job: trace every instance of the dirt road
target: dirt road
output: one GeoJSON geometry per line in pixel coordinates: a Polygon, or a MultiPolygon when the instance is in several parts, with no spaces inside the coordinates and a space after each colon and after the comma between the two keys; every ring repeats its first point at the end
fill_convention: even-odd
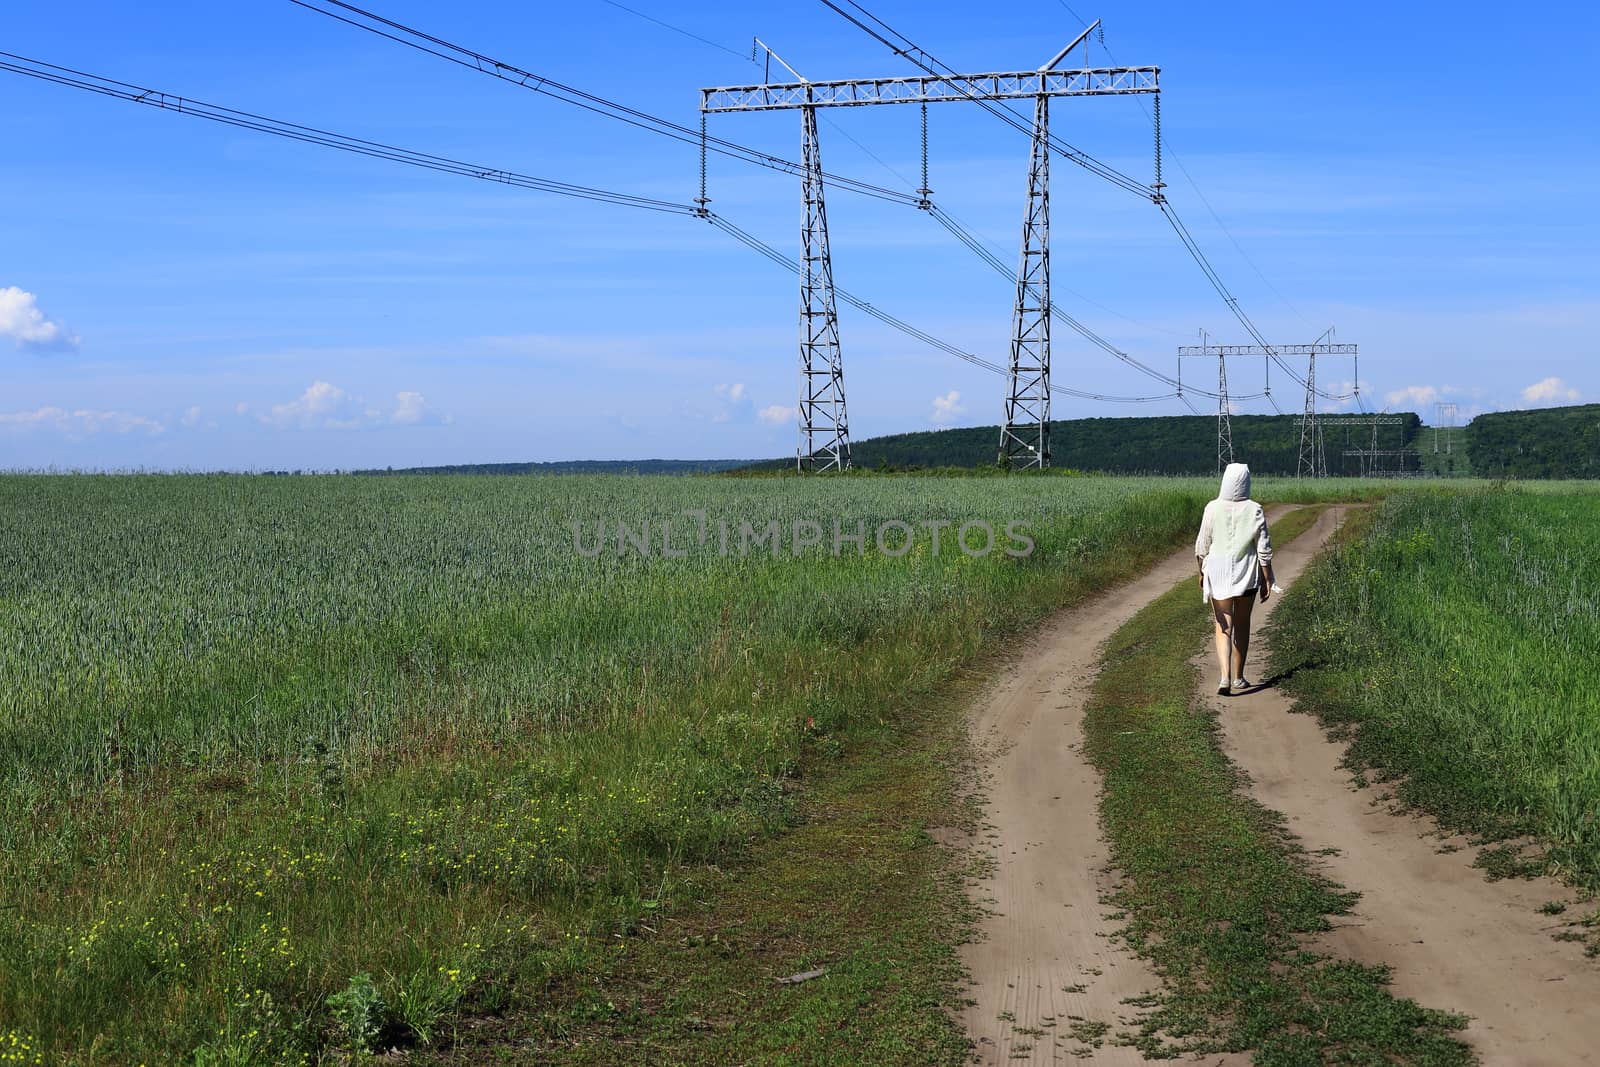
{"type": "MultiPolygon", "coordinates": [[[[1084,707],[1102,642],[1150,601],[1193,573],[1193,555],[1185,548],[1140,578],[1059,616],[975,708],[974,733],[988,757],[987,846],[995,865],[976,893],[991,910],[978,940],[962,952],[974,982],[963,1018],[980,1063],[1144,1063],[1137,1051],[1107,1042],[1094,1049],[1095,1024],[1124,1022],[1137,1012],[1123,1001],[1160,989],[1149,966],[1108,939],[1117,924],[1099,901],[1114,883],[1098,822],[1099,777],[1080,754],[1084,707]]],[[[1334,954],[1395,967],[1395,991],[1430,1006],[1474,1015],[1467,1035],[1489,1064],[1582,1064],[1600,1044],[1600,969],[1576,945],[1553,942],[1538,904],[1571,897],[1549,882],[1487,883],[1467,850],[1444,854],[1422,820],[1390,814],[1369,790],[1355,791],[1339,764],[1343,747],[1327,742],[1311,716],[1288,714],[1288,700],[1270,687],[1241,697],[1204,697],[1227,702],[1222,717],[1229,754],[1250,774],[1257,799],[1284,813],[1310,850],[1337,848],[1340,854],[1323,860],[1335,880],[1364,894],[1358,913],[1321,946],[1334,954]]],[[[1344,509],[1332,508],[1311,530],[1278,552],[1279,583],[1288,587],[1335,530],[1344,509]]],[[[1198,1063],[1248,1064],[1249,1057],[1210,1055],[1198,1063]]],[[[1276,600],[1256,611],[1264,623],[1276,600]]]]}
{"type": "MultiPolygon", "coordinates": [[[[1431,819],[1392,813],[1381,789],[1352,787],[1351,774],[1340,767],[1345,745],[1328,742],[1313,716],[1289,713],[1290,701],[1276,688],[1225,699],[1207,692],[1204,699],[1225,702],[1221,720],[1226,753],[1250,775],[1252,793],[1261,803],[1288,816],[1290,827],[1309,850],[1338,849],[1337,854],[1317,858],[1331,878],[1362,895],[1356,910],[1316,946],[1335,955],[1393,968],[1393,991],[1429,1007],[1461,1012],[1474,1018],[1464,1035],[1489,1065],[1575,1065],[1600,1062],[1600,965],[1584,957],[1582,945],[1551,938],[1560,921],[1536,910],[1548,901],[1573,901],[1573,894],[1550,879],[1489,881],[1472,864],[1476,852],[1461,838],[1441,838],[1431,819]]],[[[1339,509],[1331,509],[1291,547],[1278,567],[1281,585],[1299,576],[1309,548],[1332,534],[1339,509]]]]}
{"type": "MultiPolygon", "coordinates": [[[[1064,1063],[1143,1064],[1137,1051],[1107,1044],[1083,1057],[1091,1043],[1073,1038],[1071,1017],[1111,1025],[1136,1013],[1123,1000],[1157,991],[1161,983],[1146,963],[1107,939],[1116,926],[1099,900],[1112,885],[1107,848],[1098,826],[1099,777],[1080,754],[1084,709],[1102,643],[1146,604],[1195,571],[1192,551],[1184,549],[1139,578],[1056,618],[1021,661],[1011,667],[976,709],[975,736],[988,755],[987,837],[996,865],[977,893],[992,910],[979,940],[964,949],[964,960],[974,980],[964,1020],[981,1062],[988,1064],[1064,1063]]],[[[1202,1062],[1217,1064],[1231,1061],[1212,1055],[1202,1062]]]]}

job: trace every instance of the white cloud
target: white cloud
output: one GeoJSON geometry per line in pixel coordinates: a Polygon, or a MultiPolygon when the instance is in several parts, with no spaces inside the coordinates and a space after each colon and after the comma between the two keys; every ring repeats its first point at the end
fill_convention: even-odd
{"type": "Polygon", "coordinates": [[[1408,386],[1385,393],[1386,404],[1391,408],[1413,409],[1422,412],[1426,408],[1436,403],[1446,402],[1454,397],[1481,396],[1485,393],[1481,388],[1461,387],[1447,384],[1442,386],[1420,385],[1408,386]]]}
{"type": "Polygon", "coordinates": [[[74,348],[80,339],[60,323],[47,318],[38,307],[35,295],[14,286],[0,288],[0,336],[10,337],[16,347],[42,350],[74,348]]]}
{"type": "Polygon", "coordinates": [[[189,406],[180,418],[180,423],[185,427],[193,427],[199,423],[202,415],[202,409],[198,406],[189,406]]]}
{"type": "Polygon", "coordinates": [[[757,412],[758,418],[763,422],[774,425],[778,425],[795,422],[798,417],[798,410],[794,407],[775,404],[761,409],[757,412]]]}
{"type": "Polygon", "coordinates": [[[48,405],[32,411],[0,413],[0,425],[14,430],[27,431],[38,429],[51,429],[70,436],[83,436],[102,432],[116,434],[139,432],[155,435],[165,432],[165,426],[156,420],[129,412],[82,409],[68,410],[48,405]]]}
{"type": "Polygon", "coordinates": [[[1523,401],[1529,404],[1555,404],[1577,402],[1580,397],[1579,391],[1569,386],[1560,377],[1548,377],[1523,389],[1521,394],[1523,401]]]}
{"type": "Polygon", "coordinates": [[[1444,392],[1431,385],[1412,385],[1385,393],[1385,401],[1389,407],[1430,405],[1439,401],[1444,392]]]}
{"type": "Polygon", "coordinates": [[[965,407],[960,403],[961,393],[956,390],[951,390],[946,395],[934,397],[932,401],[933,409],[931,420],[935,425],[946,425],[965,412],[965,407]]]}
{"type": "Polygon", "coordinates": [[[403,391],[395,395],[396,406],[391,416],[391,421],[398,424],[413,424],[419,422],[423,417],[425,402],[423,394],[415,391],[403,391]]]}
{"type": "Polygon", "coordinates": [[[720,401],[709,414],[711,421],[717,423],[729,423],[737,417],[742,421],[746,417],[750,402],[747,398],[747,386],[743,383],[719,383],[713,387],[713,392],[720,401]]]}
{"type": "MultiPolygon", "coordinates": [[[[394,394],[392,409],[387,410],[320,378],[292,401],[271,406],[267,413],[255,416],[261,424],[281,428],[351,430],[390,425],[412,425],[431,420],[423,393],[416,391],[402,391],[394,394]]],[[[251,410],[248,404],[240,403],[235,410],[241,415],[251,410]]]]}
{"type": "Polygon", "coordinates": [[[288,403],[273,405],[268,413],[257,417],[262,423],[282,427],[297,425],[307,428],[322,425],[336,428],[345,421],[336,416],[346,403],[347,397],[343,389],[318,379],[298,397],[288,403]]]}

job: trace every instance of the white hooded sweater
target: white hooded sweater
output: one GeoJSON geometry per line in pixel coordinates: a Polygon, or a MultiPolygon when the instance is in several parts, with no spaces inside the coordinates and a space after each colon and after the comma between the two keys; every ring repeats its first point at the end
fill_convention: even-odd
{"type": "Polygon", "coordinates": [[[1202,560],[1203,596],[1206,600],[1226,599],[1243,595],[1258,588],[1260,565],[1271,561],[1272,551],[1264,510],[1261,505],[1249,499],[1250,473],[1247,464],[1230,463],[1224,472],[1218,497],[1206,505],[1195,547],[1195,556],[1202,560]]]}

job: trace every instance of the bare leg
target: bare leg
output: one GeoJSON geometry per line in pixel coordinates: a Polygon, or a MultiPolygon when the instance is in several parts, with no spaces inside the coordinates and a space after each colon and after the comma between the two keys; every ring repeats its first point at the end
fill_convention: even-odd
{"type": "Polygon", "coordinates": [[[1254,595],[1244,595],[1234,599],[1231,633],[1231,669],[1230,678],[1236,680],[1244,677],[1244,666],[1249,647],[1251,623],[1254,601],[1254,595]]]}
{"type": "Polygon", "coordinates": [[[1215,628],[1214,640],[1219,667],[1219,678],[1229,682],[1235,675],[1230,673],[1232,646],[1233,611],[1236,600],[1232,599],[1212,600],[1215,628]]]}

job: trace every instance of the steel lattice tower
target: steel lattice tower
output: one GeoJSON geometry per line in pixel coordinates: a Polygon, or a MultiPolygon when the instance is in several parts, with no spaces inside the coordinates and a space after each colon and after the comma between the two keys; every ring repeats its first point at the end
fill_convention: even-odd
{"type": "MultiPolygon", "coordinates": [[[[913,205],[934,211],[926,168],[926,104],[938,102],[987,102],[1032,99],[1037,104],[1029,183],[1000,457],[1003,463],[1013,456],[1024,466],[1048,466],[1050,304],[1048,282],[1048,98],[1055,96],[1104,96],[1159,93],[1158,67],[1090,67],[1087,60],[1088,36],[1099,27],[1098,20],[1041,67],[1032,70],[967,74],[926,72],[909,76],[818,81],[806,80],[758,38],[755,45],[795,77],[792,82],[702,88],[700,114],[799,109],[803,115],[803,161],[800,168],[806,209],[801,270],[801,391],[799,467],[803,470],[842,469],[850,464],[837,317],[835,313],[815,115],[815,108],[902,104],[923,106],[924,167],[913,205]],[[1056,69],[1080,43],[1086,50],[1082,68],[1056,69]]],[[[703,161],[707,144],[702,124],[701,151],[703,161]]],[[[702,164],[701,209],[706,204],[702,164]]]]}
{"type": "Polygon", "coordinates": [[[1297,477],[1321,477],[1327,474],[1326,462],[1321,430],[1316,411],[1316,394],[1315,377],[1316,355],[1314,351],[1308,357],[1305,404],[1301,422],[1301,434],[1297,467],[1297,477]]]}
{"type": "Polygon", "coordinates": [[[999,461],[1002,466],[1041,469],[1049,467],[1050,373],[1051,313],[1049,247],[1049,159],[1048,96],[1037,96],[1028,182],[1028,197],[1024,220],[1003,424],[1000,437],[999,461]]]}
{"type": "MultiPolygon", "coordinates": [[[[1180,361],[1186,357],[1216,357],[1218,361],[1218,465],[1232,460],[1231,422],[1227,416],[1229,399],[1226,381],[1225,357],[1262,357],[1282,364],[1282,357],[1304,355],[1310,358],[1308,374],[1304,383],[1307,388],[1305,406],[1301,421],[1301,435],[1297,473],[1301,476],[1326,476],[1328,472],[1324,446],[1323,421],[1316,411],[1315,359],[1318,354],[1358,357],[1358,345],[1319,340],[1310,344],[1291,344],[1272,346],[1261,344],[1235,345],[1206,344],[1202,330],[1202,344],[1195,346],[1180,346],[1178,350],[1180,361]]],[[[1270,384],[1262,395],[1271,397],[1270,384]]],[[[1360,396],[1358,388],[1352,395],[1360,396]]]]}
{"type": "Polygon", "coordinates": [[[842,470],[850,467],[850,451],[839,328],[835,299],[815,107],[802,107],[802,187],[804,211],[800,281],[800,374],[798,468],[802,471],[842,470]]]}
{"type": "Polygon", "coordinates": [[[1439,431],[1442,426],[1448,431],[1445,436],[1445,454],[1452,454],[1455,424],[1459,408],[1455,402],[1436,402],[1434,406],[1433,451],[1436,454],[1440,452],[1439,441],[1439,431]]]}
{"type": "Polygon", "coordinates": [[[1219,350],[1218,357],[1218,401],[1217,470],[1219,475],[1229,463],[1233,462],[1233,449],[1231,433],[1231,406],[1228,394],[1225,357],[1219,350]]]}

